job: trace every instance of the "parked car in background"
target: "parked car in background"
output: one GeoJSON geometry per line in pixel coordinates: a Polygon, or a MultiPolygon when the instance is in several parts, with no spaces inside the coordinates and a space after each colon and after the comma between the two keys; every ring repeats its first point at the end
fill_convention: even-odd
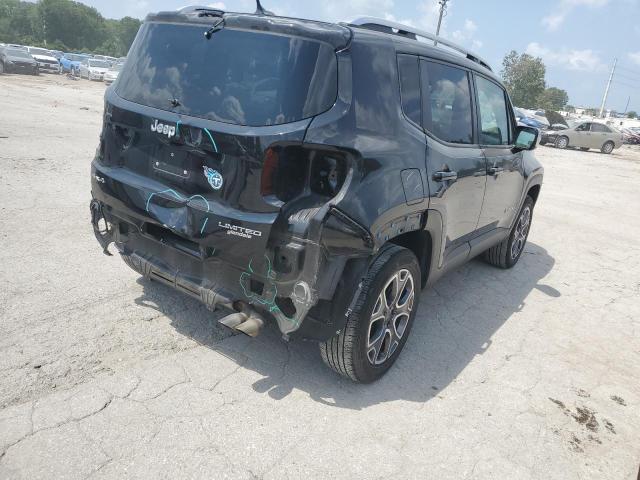
{"type": "Polygon", "coordinates": [[[36,61],[38,65],[40,73],[41,72],[58,73],[60,66],[58,61],[56,57],[48,50],[42,48],[32,47],[27,47],[27,50],[36,61]]]}
{"type": "Polygon", "coordinates": [[[106,72],[103,79],[106,84],[110,84],[114,82],[116,80],[123,65],[122,63],[116,63],[106,72]]]}
{"type": "Polygon", "coordinates": [[[622,128],[623,139],[623,143],[631,145],[640,145],[640,131],[635,131],[630,128],[622,128]]]}
{"type": "Polygon", "coordinates": [[[562,149],[569,147],[577,147],[584,151],[591,149],[598,149],[603,153],[608,154],[612,153],[614,149],[622,146],[623,142],[623,137],[622,133],[604,124],[593,122],[585,122],[574,128],[569,128],[557,131],[547,131],[543,132],[541,140],[541,145],[552,144],[556,147],[562,149]]]}
{"type": "Polygon", "coordinates": [[[14,44],[7,44],[7,47],[10,47],[16,49],[23,50],[27,50],[27,47],[22,45],[14,44]]]}
{"type": "Polygon", "coordinates": [[[80,70],[80,66],[83,60],[90,57],[86,55],[70,53],[64,53],[60,60],[60,73],[73,73],[78,76],[80,70]]]}
{"type": "Polygon", "coordinates": [[[24,73],[34,75],[38,75],[39,73],[38,65],[36,61],[27,50],[19,49],[12,47],[3,47],[0,51],[0,73],[24,73]]]}
{"type": "Polygon", "coordinates": [[[81,63],[80,70],[80,77],[85,78],[89,80],[95,80],[102,81],[105,75],[110,67],[109,63],[105,60],[101,60],[89,58],[81,63]]]}
{"type": "Polygon", "coordinates": [[[519,125],[532,127],[541,130],[545,128],[545,124],[526,114],[523,110],[514,107],[514,112],[517,121],[519,125]]]}

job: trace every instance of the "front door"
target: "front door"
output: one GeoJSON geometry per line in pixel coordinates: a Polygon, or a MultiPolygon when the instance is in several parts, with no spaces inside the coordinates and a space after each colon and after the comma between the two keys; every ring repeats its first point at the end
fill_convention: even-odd
{"type": "Polygon", "coordinates": [[[493,81],[479,75],[475,75],[475,80],[477,95],[479,132],[480,140],[487,163],[487,179],[485,196],[478,225],[478,234],[501,228],[506,229],[510,228],[513,218],[517,215],[524,183],[523,166],[523,152],[514,152],[515,136],[515,127],[507,95],[503,88],[493,81]]]}

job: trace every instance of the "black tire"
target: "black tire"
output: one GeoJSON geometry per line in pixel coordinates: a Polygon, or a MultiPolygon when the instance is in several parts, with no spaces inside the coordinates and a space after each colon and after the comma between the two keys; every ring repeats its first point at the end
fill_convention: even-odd
{"type": "Polygon", "coordinates": [[[546,145],[548,143],[545,141],[541,141],[538,143],[542,146],[546,145]]]}
{"type": "Polygon", "coordinates": [[[555,147],[561,149],[566,149],[569,145],[569,141],[568,137],[564,136],[562,136],[557,138],[555,143],[555,147]]]}
{"type": "Polygon", "coordinates": [[[580,147],[580,150],[583,151],[589,151],[589,148],[587,147],[580,147]]]}
{"type": "Polygon", "coordinates": [[[403,349],[409,335],[418,306],[420,293],[420,269],[417,258],[409,249],[391,245],[384,249],[372,263],[363,281],[360,294],[352,311],[348,316],[345,326],[338,335],[319,345],[323,361],[336,372],[358,383],[370,383],[380,378],[390,369],[403,349]],[[373,318],[375,308],[381,313],[377,318],[373,318]],[[388,308],[389,300],[393,295],[392,308],[388,308]],[[412,285],[412,292],[408,294],[410,281],[412,285]],[[372,342],[372,335],[378,340],[372,342]]]}
{"type": "Polygon", "coordinates": [[[492,265],[504,269],[508,269],[515,266],[523,252],[527,241],[531,223],[534,205],[533,199],[529,196],[527,196],[509,235],[505,240],[486,251],[483,258],[492,265]],[[522,223],[524,217],[528,217],[525,227],[526,231],[522,232],[522,223]]]}
{"type": "Polygon", "coordinates": [[[606,141],[601,148],[601,152],[605,154],[611,154],[613,151],[615,147],[615,146],[614,142],[610,141],[606,141]]]}

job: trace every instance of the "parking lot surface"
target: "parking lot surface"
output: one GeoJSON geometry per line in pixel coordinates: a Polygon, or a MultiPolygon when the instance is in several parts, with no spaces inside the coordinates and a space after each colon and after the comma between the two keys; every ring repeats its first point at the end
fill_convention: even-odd
{"type": "Polygon", "coordinates": [[[390,373],[376,384],[361,386],[339,378],[322,364],[316,344],[282,342],[274,327],[255,339],[229,334],[201,304],[163,286],[139,278],[116,256],[107,258],[96,243],[89,223],[90,167],[101,125],[104,85],[54,76],[29,77],[0,75],[0,475],[0,479],[243,478],[279,479],[288,478],[587,479],[637,479],[640,451],[640,150],[625,148],[608,155],[542,147],[535,151],[547,171],[524,256],[513,270],[503,272],[477,260],[445,276],[435,287],[423,292],[418,317],[405,350],[390,373]]]}

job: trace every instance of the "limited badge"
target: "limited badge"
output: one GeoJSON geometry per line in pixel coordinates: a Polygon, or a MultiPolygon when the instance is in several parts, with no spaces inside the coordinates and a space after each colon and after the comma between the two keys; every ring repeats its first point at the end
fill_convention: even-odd
{"type": "Polygon", "coordinates": [[[206,177],[208,182],[212,188],[212,189],[217,190],[221,189],[223,185],[223,177],[218,171],[204,165],[204,174],[206,177]]]}

